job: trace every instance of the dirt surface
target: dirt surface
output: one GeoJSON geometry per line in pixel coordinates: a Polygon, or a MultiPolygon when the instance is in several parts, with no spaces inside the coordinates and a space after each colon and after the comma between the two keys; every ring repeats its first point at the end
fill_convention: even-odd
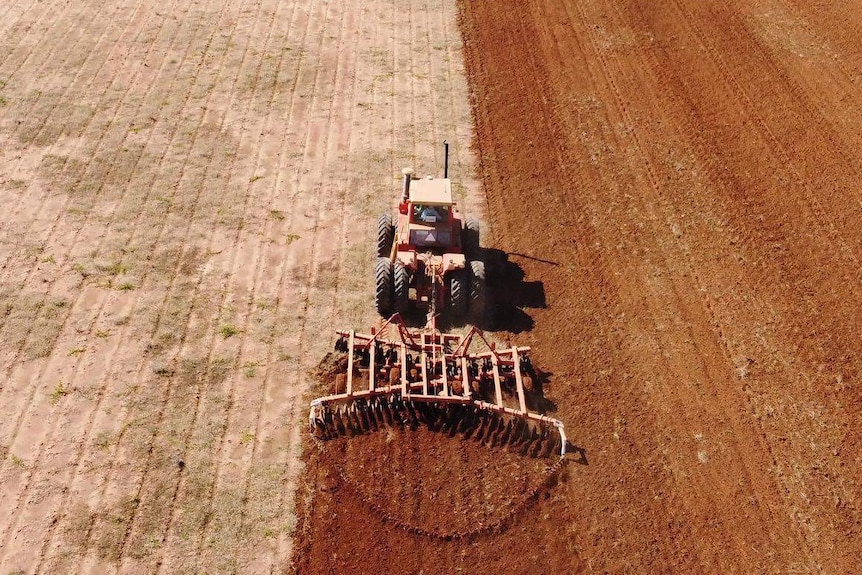
{"type": "Polygon", "coordinates": [[[541,0],[500,8],[493,2],[462,3],[484,183],[499,248],[525,255],[519,261],[528,275],[543,280],[549,307],[534,314],[536,329],[524,339],[536,349],[536,362],[554,373],[552,394],[574,440],[587,450],[590,465],[576,469],[563,489],[576,514],[561,508],[552,521],[578,550],[571,560],[588,571],[630,572],[855,573],[860,552],[858,392],[860,350],[859,209],[858,105],[860,11],[801,1],[728,2],[676,1],[577,2],[541,0]],[[532,207],[525,219],[519,208],[527,201],[532,207]]]}
{"type": "Polygon", "coordinates": [[[306,412],[307,373],[330,347],[334,328],[369,325],[373,319],[371,242],[377,215],[397,202],[400,167],[412,164],[421,174],[442,172],[442,139],[451,141],[456,193],[468,212],[481,214],[470,151],[470,114],[453,5],[413,1],[338,2],[323,0],[12,0],[0,3],[0,351],[0,573],[278,573],[289,565],[297,519],[294,504],[306,412]]]}
{"type": "Polygon", "coordinates": [[[523,573],[857,573],[861,554],[859,363],[862,319],[859,96],[862,10],[854,4],[800,0],[515,0],[338,2],[323,0],[13,0],[0,5],[0,530],[0,573],[523,573]],[[377,215],[394,204],[400,166],[440,173],[439,140],[453,142],[455,190],[468,214],[488,215],[491,246],[509,253],[512,273],[496,315],[497,337],[533,346],[534,365],[549,373],[544,393],[587,458],[566,464],[546,486],[546,464],[428,432],[378,433],[316,447],[304,432],[310,371],[332,344],[332,329],[371,324],[371,234],[377,215]],[[479,171],[487,201],[479,202],[470,151],[471,127],[464,67],[469,74],[479,171]]]}
{"type": "MultiPolygon", "coordinates": [[[[299,573],[576,573],[857,573],[862,552],[860,484],[859,384],[862,314],[860,219],[859,95],[862,10],[852,5],[796,0],[732,1],[479,0],[459,3],[481,170],[495,247],[507,251],[530,282],[542,282],[547,307],[525,310],[532,319],[516,340],[534,347],[534,363],[552,373],[547,390],[574,443],[586,450],[588,465],[567,465],[561,480],[504,531],[453,542],[415,535],[374,514],[347,489],[331,484],[332,469],[354,469],[358,462],[310,452],[297,567],[299,573]]],[[[443,445],[424,450],[420,438],[405,438],[403,468],[426,471],[443,445]]],[[[400,510],[407,519],[425,518],[427,501],[438,482],[419,482],[400,510]]],[[[466,477],[453,465],[452,477],[503,488],[491,465],[470,461],[477,471],[466,477]]],[[[355,449],[367,466],[393,457],[355,449]]]]}

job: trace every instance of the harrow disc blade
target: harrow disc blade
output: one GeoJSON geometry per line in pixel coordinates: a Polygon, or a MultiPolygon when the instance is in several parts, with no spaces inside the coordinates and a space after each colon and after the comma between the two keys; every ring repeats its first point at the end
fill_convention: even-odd
{"type": "Polygon", "coordinates": [[[394,404],[392,400],[385,398],[378,398],[381,416],[384,426],[393,427],[397,425],[397,413],[394,412],[394,404]]]}
{"type": "Polygon", "coordinates": [[[351,436],[351,427],[352,425],[350,421],[349,416],[343,408],[339,408],[334,413],[336,428],[341,436],[351,436]]]}

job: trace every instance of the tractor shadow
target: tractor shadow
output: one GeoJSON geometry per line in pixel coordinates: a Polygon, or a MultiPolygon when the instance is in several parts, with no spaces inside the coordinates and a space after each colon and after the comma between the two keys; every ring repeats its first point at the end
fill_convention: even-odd
{"type": "Polygon", "coordinates": [[[488,309],[484,318],[476,318],[476,325],[481,329],[492,331],[507,331],[513,333],[520,333],[533,330],[535,320],[524,310],[531,309],[546,309],[547,305],[543,281],[525,281],[526,274],[518,264],[510,261],[506,252],[492,248],[483,248],[483,258],[486,263],[488,294],[488,309]]]}
{"type": "MultiPolygon", "coordinates": [[[[428,314],[423,310],[410,309],[400,312],[401,319],[406,327],[420,329],[426,327],[428,320],[428,314]]],[[[438,328],[445,328],[448,323],[441,322],[438,326],[438,328]]]]}
{"type": "MultiPolygon", "coordinates": [[[[506,331],[515,334],[533,330],[535,322],[525,309],[543,309],[547,307],[544,285],[542,281],[525,281],[525,271],[516,263],[509,261],[507,252],[493,248],[481,248],[478,258],[485,262],[486,278],[486,310],[480,317],[471,311],[466,317],[455,317],[445,310],[437,316],[437,328],[443,330],[470,325],[474,325],[484,331],[506,331]]],[[[428,320],[427,310],[417,309],[410,309],[400,315],[406,326],[414,328],[423,328],[428,320]]]]}

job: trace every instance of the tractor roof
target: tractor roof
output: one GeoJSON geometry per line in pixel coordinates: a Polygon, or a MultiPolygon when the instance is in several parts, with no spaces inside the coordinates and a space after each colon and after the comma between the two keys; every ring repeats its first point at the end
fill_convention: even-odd
{"type": "Polygon", "coordinates": [[[410,184],[410,201],[416,204],[429,205],[453,205],[451,186],[451,181],[447,178],[437,178],[435,179],[419,179],[413,180],[410,184]]]}

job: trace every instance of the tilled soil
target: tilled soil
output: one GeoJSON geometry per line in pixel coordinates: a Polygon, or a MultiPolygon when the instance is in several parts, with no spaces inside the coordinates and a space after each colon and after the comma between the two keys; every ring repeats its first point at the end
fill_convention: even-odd
{"type": "Polygon", "coordinates": [[[316,443],[319,457],[337,462],[337,471],[325,476],[337,482],[326,481],[321,488],[331,490],[342,486],[361,499],[388,522],[405,530],[441,540],[462,539],[482,533],[501,530],[549,483],[556,480],[557,471],[556,460],[526,458],[508,450],[496,448],[471,440],[454,441],[445,434],[420,427],[416,430],[391,428],[366,435],[355,440],[345,438],[316,443]],[[411,457],[411,451],[422,451],[422,457],[411,457]]]}
{"type": "Polygon", "coordinates": [[[570,479],[566,467],[560,469],[556,459],[533,459],[502,449],[420,428],[416,430],[389,430],[319,443],[310,442],[306,453],[308,486],[302,493],[298,544],[293,569],[299,573],[341,572],[454,573],[494,568],[499,572],[527,572],[538,562],[544,561],[536,543],[543,539],[554,544],[553,557],[566,562],[572,550],[565,541],[530,531],[535,513],[552,514],[554,505],[568,505],[554,496],[557,485],[570,479]],[[495,547],[479,544],[484,541],[495,541],[495,547]]]}
{"type": "MultiPolygon", "coordinates": [[[[804,0],[727,1],[481,0],[459,3],[480,161],[495,247],[506,251],[530,281],[542,283],[546,307],[526,310],[535,326],[516,338],[534,349],[534,363],[552,373],[546,390],[574,443],[586,451],[586,465],[567,464],[560,481],[528,507],[508,529],[463,540],[442,541],[408,532],[380,518],[347,489],[317,489],[344,461],[310,452],[297,568],[300,572],[549,573],[854,573],[860,556],[859,404],[858,386],[862,311],[859,181],[859,62],[862,10],[804,0]]],[[[435,444],[436,453],[412,438],[396,443],[403,469],[426,471],[440,455],[466,449],[456,442],[435,444]]],[[[480,472],[464,477],[454,466],[451,478],[506,489],[505,470],[470,461],[480,472]]],[[[401,512],[410,520],[438,485],[430,475],[403,502],[401,512]]],[[[354,452],[370,465],[392,459],[392,453],[354,452]]]]}

